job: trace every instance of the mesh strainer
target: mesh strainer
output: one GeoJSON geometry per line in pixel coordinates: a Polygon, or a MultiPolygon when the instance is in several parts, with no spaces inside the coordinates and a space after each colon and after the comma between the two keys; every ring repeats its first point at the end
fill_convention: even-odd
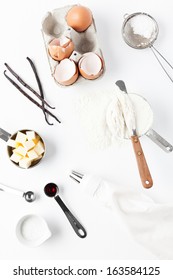
{"type": "Polygon", "coordinates": [[[166,74],[173,83],[173,80],[167,71],[161,60],[162,59],[172,70],[173,68],[173,67],[168,61],[153,45],[154,41],[158,38],[159,29],[158,25],[156,21],[153,17],[146,13],[137,12],[130,15],[125,14],[124,18],[125,18],[122,28],[122,35],[124,40],[129,46],[133,48],[138,49],[150,48],[152,51],[155,57],[166,74]]]}

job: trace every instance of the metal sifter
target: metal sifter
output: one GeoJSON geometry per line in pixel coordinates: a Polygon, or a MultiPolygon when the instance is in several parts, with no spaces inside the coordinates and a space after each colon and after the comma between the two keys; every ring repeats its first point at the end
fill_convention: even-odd
{"type": "Polygon", "coordinates": [[[157,38],[158,37],[159,29],[158,25],[156,21],[153,17],[146,13],[137,12],[130,15],[126,14],[125,14],[124,18],[125,18],[122,28],[122,35],[125,42],[131,47],[137,49],[141,49],[150,48],[160,65],[170,80],[173,82],[173,80],[167,71],[161,60],[163,60],[172,70],[173,68],[173,67],[168,61],[153,45],[153,44],[157,38]]]}

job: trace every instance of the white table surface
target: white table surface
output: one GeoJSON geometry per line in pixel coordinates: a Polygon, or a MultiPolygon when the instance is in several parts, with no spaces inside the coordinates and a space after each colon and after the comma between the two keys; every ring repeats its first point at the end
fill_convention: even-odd
{"type": "MultiPolygon", "coordinates": [[[[81,1],[79,2],[92,10],[97,28],[99,42],[105,59],[106,71],[103,77],[92,82],[87,81],[83,84],[63,88],[56,85],[51,76],[41,33],[41,21],[46,12],[59,7],[77,3],[73,1],[50,1],[46,0],[38,1],[7,0],[0,2],[0,28],[1,34],[0,57],[0,127],[11,133],[23,128],[32,129],[39,132],[45,140],[46,146],[46,155],[42,162],[35,168],[27,170],[22,170],[13,165],[9,160],[6,153],[6,143],[0,140],[0,182],[7,185],[18,188],[24,191],[33,190],[37,195],[37,199],[33,204],[26,203],[23,199],[4,193],[0,193],[0,220],[1,224],[0,237],[0,259],[120,259],[155,259],[153,255],[143,247],[135,243],[134,239],[128,232],[126,227],[117,214],[105,209],[83,193],[78,185],[69,178],[69,173],[71,169],[87,173],[92,173],[114,182],[120,186],[128,186],[132,189],[142,188],[130,142],[120,149],[114,147],[104,150],[94,150],[90,148],[78,123],[72,115],[73,110],[72,106],[74,99],[81,95],[83,89],[96,90],[109,87],[118,79],[124,79],[130,91],[143,95],[151,105],[154,113],[154,119],[153,128],[173,144],[173,132],[172,128],[173,114],[173,85],[161,69],[149,49],[140,51],[132,49],[125,44],[121,35],[121,28],[124,14],[140,11],[149,13],[158,21],[160,31],[155,46],[173,63],[173,55],[172,51],[173,39],[172,31],[173,21],[172,13],[173,5],[171,0],[159,0],[159,2],[152,0],[141,1],[135,0],[81,1]],[[53,127],[46,125],[42,112],[18,92],[3,76],[4,62],[8,63],[14,69],[32,86],[36,88],[34,77],[26,58],[28,55],[35,63],[39,73],[47,100],[56,107],[56,115],[63,121],[60,126],[57,122],[53,127]],[[39,247],[34,249],[27,248],[20,244],[15,235],[15,229],[17,222],[22,216],[34,213],[44,217],[53,233],[52,238],[39,247]],[[53,199],[47,198],[42,191],[47,182],[54,182],[59,185],[61,198],[85,227],[88,233],[87,238],[81,239],[75,234],[60,208],[53,199]]],[[[166,154],[146,137],[142,137],[141,141],[146,154],[154,182],[153,188],[149,190],[143,190],[157,201],[166,202],[173,202],[172,180],[173,154],[166,154]]]]}

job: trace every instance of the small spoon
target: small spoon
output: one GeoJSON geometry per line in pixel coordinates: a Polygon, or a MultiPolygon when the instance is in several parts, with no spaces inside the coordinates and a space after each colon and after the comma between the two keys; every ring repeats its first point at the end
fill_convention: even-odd
{"type": "Polygon", "coordinates": [[[36,197],[34,193],[31,191],[29,191],[25,193],[24,192],[23,196],[27,202],[33,202],[34,201],[36,197]]]}
{"type": "Polygon", "coordinates": [[[12,188],[2,184],[0,184],[0,191],[2,191],[16,195],[22,197],[28,202],[33,202],[36,198],[35,194],[33,193],[35,192],[30,191],[24,192],[20,190],[12,188]]]}
{"type": "Polygon", "coordinates": [[[59,195],[59,190],[58,186],[54,183],[48,183],[44,188],[44,190],[45,194],[49,197],[54,197],[54,198],[61,208],[66,216],[70,223],[77,235],[81,238],[85,238],[87,234],[84,228],[79,222],[73,215],[61,199],[59,195]]]}

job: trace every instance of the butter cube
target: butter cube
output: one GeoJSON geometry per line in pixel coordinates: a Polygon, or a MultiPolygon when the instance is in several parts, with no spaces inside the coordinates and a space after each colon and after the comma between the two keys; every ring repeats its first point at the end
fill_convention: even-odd
{"type": "Polygon", "coordinates": [[[33,150],[30,151],[29,152],[28,150],[27,155],[30,160],[37,159],[38,158],[38,154],[33,150]]]}
{"type": "Polygon", "coordinates": [[[27,138],[28,140],[32,140],[36,138],[36,135],[34,131],[28,131],[26,132],[27,138]]]}
{"type": "Polygon", "coordinates": [[[34,146],[35,148],[35,143],[31,140],[26,141],[24,144],[23,144],[25,149],[28,151],[32,149],[34,146]]]}
{"type": "Polygon", "coordinates": [[[40,140],[36,145],[34,149],[35,152],[39,155],[41,155],[43,152],[44,154],[44,150],[45,152],[44,145],[43,144],[40,140]]]}
{"type": "Polygon", "coordinates": [[[33,162],[41,159],[42,157],[42,155],[38,156],[37,154],[37,158],[33,159],[33,162]]]}
{"type": "Polygon", "coordinates": [[[40,138],[39,136],[36,136],[35,140],[34,138],[33,141],[35,144],[35,145],[39,142],[40,138]]]}
{"type": "Polygon", "coordinates": [[[19,148],[17,147],[22,146],[23,148],[23,144],[22,144],[18,142],[15,143],[15,148],[19,148]]]}
{"type": "Polygon", "coordinates": [[[16,153],[13,153],[10,158],[10,159],[16,163],[20,163],[19,162],[22,158],[22,156],[16,153]]]}
{"type": "Polygon", "coordinates": [[[24,156],[28,153],[27,152],[26,148],[25,148],[21,146],[20,146],[12,151],[14,152],[12,153],[16,153],[20,155],[24,156]]]}
{"type": "Polygon", "coordinates": [[[23,132],[18,131],[17,135],[15,140],[17,140],[15,141],[23,144],[26,142],[27,138],[26,134],[22,133],[23,132]]]}
{"type": "Polygon", "coordinates": [[[22,158],[19,162],[19,166],[26,169],[29,167],[30,167],[31,163],[31,160],[30,159],[25,157],[26,158],[22,158]]]}
{"type": "Polygon", "coordinates": [[[11,139],[10,139],[7,141],[7,145],[14,148],[16,147],[16,141],[11,139]]]}

